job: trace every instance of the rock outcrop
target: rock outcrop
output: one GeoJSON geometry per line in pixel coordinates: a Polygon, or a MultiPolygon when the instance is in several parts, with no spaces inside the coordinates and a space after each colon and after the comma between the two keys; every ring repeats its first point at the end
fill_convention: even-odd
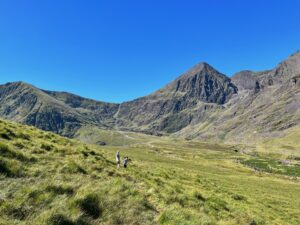
{"type": "Polygon", "coordinates": [[[45,91],[23,82],[8,83],[0,86],[0,117],[21,122],[63,135],[72,137],[81,126],[93,126],[103,129],[111,129],[142,132],[158,135],[167,134],[188,138],[227,140],[240,142],[242,140],[248,141],[266,137],[282,135],[282,131],[300,124],[300,52],[298,51],[273,69],[259,72],[249,71],[242,71],[234,75],[231,79],[218,71],[206,63],[201,63],[195,66],[164,87],[149,95],[135,100],[118,104],[106,103],[84,98],[70,93],[62,92],[45,91]]]}

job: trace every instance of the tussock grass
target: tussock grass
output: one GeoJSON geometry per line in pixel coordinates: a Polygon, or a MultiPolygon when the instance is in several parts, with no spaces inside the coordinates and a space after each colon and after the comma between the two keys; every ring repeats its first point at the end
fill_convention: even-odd
{"type": "Polygon", "coordinates": [[[78,200],[77,203],[77,204],[82,212],[88,216],[90,216],[94,219],[96,219],[100,217],[102,213],[102,210],[100,206],[100,201],[99,196],[98,196],[95,194],[89,194],[83,198],[78,200]]]}
{"type": "Polygon", "coordinates": [[[72,187],[63,185],[48,185],[45,190],[48,192],[51,192],[58,195],[64,195],[62,194],[73,195],[74,193],[74,189],[72,187]]]}
{"type": "Polygon", "coordinates": [[[47,224],[52,225],[73,225],[77,224],[75,223],[64,215],[62,214],[57,214],[53,215],[48,219],[47,224]]]}
{"type": "MultiPolygon", "coordinates": [[[[30,161],[30,160],[27,156],[26,157],[23,153],[12,149],[7,145],[0,142],[0,152],[1,156],[5,157],[10,158],[16,159],[20,161],[30,161]]],[[[32,161],[33,159],[33,158],[31,159],[32,161]]]]}
{"type": "MultiPolygon", "coordinates": [[[[284,171],[293,167],[280,163],[281,155],[265,153],[245,154],[236,146],[181,140],[168,137],[153,137],[134,133],[116,134],[118,146],[109,146],[89,145],[30,127],[0,120],[0,131],[10,138],[0,138],[0,224],[64,224],[68,225],[129,224],[159,224],[174,225],[193,224],[197,225],[230,224],[300,224],[300,186],[298,178],[284,171]],[[121,157],[128,155],[131,160],[127,169],[117,169],[115,163],[115,152],[121,150],[121,157]],[[124,135],[130,135],[131,139],[125,136],[125,146],[121,144],[124,135]],[[272,174],[264,169],[272,167],[272,174]],[[259,170],[252,169],[255,167],[263,168],[259,170]]],[[[296,154],[288,156],[294,167],[298,161],[296,154]]],[[[108,131],[104,131],[106,138],[110,137],[108,131]]]]}
{"type": "Polygon", "coordinates": [[[24,168],[22,165],[22,164],[15,160],[11,160],[3,159],[1,156],[0,159],[0,174],[1,174],[8,177],[21,177],[25,175],[24,168]]]}

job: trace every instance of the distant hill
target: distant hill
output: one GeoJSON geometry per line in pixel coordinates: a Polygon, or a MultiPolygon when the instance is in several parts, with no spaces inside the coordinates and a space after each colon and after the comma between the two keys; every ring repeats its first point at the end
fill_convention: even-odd
{"type": "Polygon", "coordinates": [[[23,82],[13,82],[0,86],[0,114],[2,118],[8,119],[35,126],[41,129],[54,132],[66,136],[72,136],[77,129],[86,124],[91,124],[103,128],[112,128],[114,119],[112,117],[116,112],[119,106],[115,104],[105,103],[83,98],[69,93],[45,91],[23,82]]]}
{"type": "Polygon", "coordinates": [[[50,131],[66,136],[73,137],[80,128],[94,126],[101,129],[142,132],[157,135],[170,134],[191,139],[212,139],[236,142],[262,139],[266,137],[281,136],[283,131],[300,124],[300,52],[298,51],[273,69],[259,72],[247,71],[242,71],[234,75],[231,79],[206,63],[201,63],[195,66],[161,89],[147,96],[131,101],[118,104],[106,103],[84,98],[70,93],[62,92],[45,91],[28,84],[21,82],[8,83],[0,86],[0,117],[32,125],[45,130],[50,131]]]}
{"type": "Polygon", "coordinates": [[[197,121],[206,120],[207,113],[218,108],[222,108],[222,105],[228,101],[233,95],[237,93],[237,89],[230,79],[213,68],[206,63],[200,63],[192,68],[175,80],[156,92],[150,95],[130,102],[126,102],[120,105],[117,117],[118,127],[138,131],[147,131],[154,134],[161,133],[174,133],[197,121]]]}
{"type": "Polygon", "coordinates": [[[191,126],[180,132],[180,134],[191,135],[191,129],[196,137],[206,138],[215,137],[227,140],[238,141],[242,140],[247,141],[256,140],[267,137],[282,136],[282,131],[300,124],[300,52],[297,52],[281,63],[275,69],[258,72],[246,71],[239,72],[232,77],[232,81],[238,88],[238,94],[233,97],[227,103],[223,105],[223,108],[210,115],[209,121],[202,121],[195,126],[191,126]]]}

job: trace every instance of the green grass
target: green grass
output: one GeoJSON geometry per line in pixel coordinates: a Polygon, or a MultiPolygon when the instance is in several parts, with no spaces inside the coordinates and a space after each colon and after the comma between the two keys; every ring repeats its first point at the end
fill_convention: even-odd
{"type": "MultiPolygon", "coordinates": [[[[257,154],[243,154],[237,146],[189,141],[167,137],[155,137],[139,134],[118,132],[115,146],[110,145],[114,138],[105,146],[83,144],[77,140],[68,139],[30,127],[0,120],[0,130],[4,135],[0,137],[0,224],[61,224],[65,225],[100,224],[165,224],[169,225],[198,224],[300,224],[300,182],[289,169],[296,168],[297,158],[292,157],[292,167],[278,163],[283,156],[264,151],[257,154]],[[115,163],[115,153],[120,149],[122,158],[127,154],[131,160],[127,169],[117,169],[115,163]],[[266,170],[272,167],[272,173],[266,170]]],[[[110,138],[108,131],[104,131],[104,138],[110,138]]],[[[292,156],[288,154],[283,159],[292,156]]]]}
{"type": "Polygon", "coordinates": [[[274,159],[263,158],[255,157],[257,158],[253,158],[241,161],[244,164],[258,171],[266,172],[270,173],[281,174],[285,175],[290,176],[300,177],[300,164],[291,164],[287,165],[282,161],[281,161],[274,159]]]}
{"type": "Polygon", "coordinates": [[[119,146],[123,145],[127,145],[135,143],[135,137],[131,137],[134,136],[130,133],[120,132],[100,129],[94,126],[83,126],[76,132],[75,137],[80,140],[86,143],[97,144],[101,146],[102,145],[119,146]]]}
{"type": "Polygon", "coordinates": [[[278,138],[271,138],[257,144],[257,151],[261,152],[272,153],[278,154],[284,157],[289,156],[295,156],[300,157],[300,126],[296,126],[294,127],[286,130],[282,135],[282,137],[278,138]]]}

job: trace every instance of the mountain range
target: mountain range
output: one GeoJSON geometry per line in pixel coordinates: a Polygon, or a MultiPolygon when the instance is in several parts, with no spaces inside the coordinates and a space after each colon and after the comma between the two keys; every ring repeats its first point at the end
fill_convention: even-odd
{"type": "Polygon", "coordinates": [[[147,96],[119,104],[103,102],[89,99],[65,92],[46,91],[23,82],[13,82],[0,85],[0,117],[34,126],[44,130],[51,131],[64,136],[73,137],[84,127],[93,127],[105,130],[127,131],[140,132],[157,135],[169,135],[191,139],[217,140],[232,142],[244,142],[271,137],[282,136],[287,129],[300,125],[300,50],[279,64],[274,69],[257,72],[247,70],[239,72],[230,78],[215,69],[207,63],[199,63],[173,81],[157,91],[147,96]]]}

